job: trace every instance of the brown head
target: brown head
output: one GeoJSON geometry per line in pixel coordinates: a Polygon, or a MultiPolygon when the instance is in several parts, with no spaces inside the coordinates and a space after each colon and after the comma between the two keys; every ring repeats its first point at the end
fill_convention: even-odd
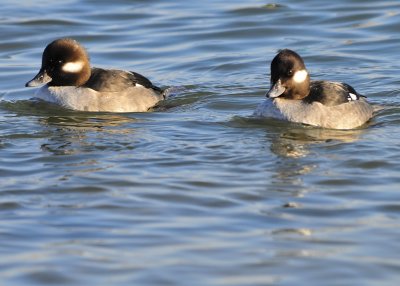
{"type": "Polygon", "coordinates": [[[310,78],[305,66],[303,59],[295,52],[288,49],[284,49],[279,52],[271,62],[271,87],[266,96],[271,98],[280,97],[288,99],[303,99],[310,93],[310,78]]]}

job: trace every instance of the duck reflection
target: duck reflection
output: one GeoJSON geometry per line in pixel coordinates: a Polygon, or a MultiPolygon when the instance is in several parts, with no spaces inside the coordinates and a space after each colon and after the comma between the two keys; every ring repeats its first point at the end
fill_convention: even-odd
{"type": "Polygon", "coordinates": [[[49,134],[47,142],[41,145],[42,150],[54,153],[56,155],[63,155],[81,153],[119,148],[133,148],[131,145],[133,141],[132,136],[136,130],[130,124],[140,120],[127,116],[111,114],[96,114],[96,115],[84,113],[80,114],[71,114],[65,113],[61,115],[44,117],[38,121],[49,128],[49,134]],[[107,143],[106,136],[115,135],[115,139],[112,144],[107,143]]]}
{"type": "Polygon", "coordinates": [[[271,133],[267,133],[270,143],[270,150],[278,156],[277,164],[274,168],[271,178],[270,187],[278,191],[290,192],[293,197],[303,197],[308,193],[313,191],[313,186],[304,181],[308,174],[317,173],[318,167],[325,158],[318,155],[319,148],[332,149],[341,144],[356,142],[365,131],[364,129],[346,130],[338,130],[318,128],[314,127],[294,124],[289,124],[285,126],[279,126],[280,131],[271,138],[271,133]]]}
{"type": "Polygon", "coordinates": [[[89,174],[96,176],[95,174],[106,170],[112,170],[117,166],[114,161],[116,155],[123,151],[125,157],[130,155],[138,142],[136,136],[137,130],[131,125],[139,120],[128,116],[110,114],[64,113],[61,115],[57,115],[43,117],[39,120],[45,128],[47,135],[44,142],[41,146],[41,150],[49,153],[47,165],[59,170],[57,173],[59,181],[66,181],[78,177],[85,177],[89,174]]]}
{"type": "Polygon", "coordinates": [[[120,127],[128,123],[140,121],[134,118],[126,116],[113,114],[101,114],[93,115],[85,113],[78,115],[69,115],[71,114],[52,116],[46,117],[39,120],[41,123],[46,125],[64,127],[73,130],[94,131],[119,132],[124,133],[133,131],[131,129],[121,128],[115,129],[111,129],[107,127],[120,127]]]}
{"type": "Polygon", "coordinates": [[[307,126],[299,126],[296,128],[290,128],[286,129],[275,138],[272,141],[270,149],[275,154],[279,156],[291,158],[298,158],[305,157],[311,154],[310,148],[314,145],[319,144],[332,144],[349,143],[357,141],[363,133],[364,129],[344,130],[325,129],[307,126]]]}

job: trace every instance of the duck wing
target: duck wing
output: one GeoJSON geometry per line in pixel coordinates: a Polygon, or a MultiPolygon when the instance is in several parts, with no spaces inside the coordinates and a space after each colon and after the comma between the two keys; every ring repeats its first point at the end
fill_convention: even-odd
{"type": "Polygon", "coordinates": [[[362,97],[366,97],[359,93],[351,86],[348,84],[339,82],[322,81],[310,81],[310,91],[309,95],[305,98],[303,100],[308,103],[311,103],[315,101],[319,102],[327,106],[334,106],[352,101],[358,100],[362,97]]]}
{"type": "Polygon", "coordinates": [[[95,90],[101,92],[117,92],[125,89],[126,88],[139,85],[148,88],[161,92],[160,88],[152,84],[152,82],[142,75],[138,73],[134,72],[118,70],[108,70],[100,68],[92,68],[91,72],[91,76],[84,86],[95,90]]]}

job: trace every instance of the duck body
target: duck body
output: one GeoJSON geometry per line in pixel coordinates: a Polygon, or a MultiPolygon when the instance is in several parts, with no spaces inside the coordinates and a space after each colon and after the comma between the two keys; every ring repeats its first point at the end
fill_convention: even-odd
{"type": "Polygon", "coordinates": [[[86,88],[70,86],[61,87],[45,85],[36,91],[35,97],[48,102],[56,104],[68,109],[79,111],[102,112],[146,112],[163,100],[163,96],[159,94],[140,87],[130,87],[121,92],[105,91],[99,92],[90,88],[86,88]]]}
{"type": "Polygon", "coordinates": [[[259,105],[253,114],[258,117],[263,117],[272,118],[310,125],[334,129],[352,129],[360,126],[367,122],[373,115],[374,111],[370,104],[365,100],[360,98],[358,102],[351,102],[334,106],[327,106],[317,101],[310,103],[305,102],[301,100],[291,100],[283,98],[277,98],[270,100],[266,100],[259,105]]]}
{"type": "Polygon", "coordinates": [[[113,112],[143,112],[147,111],[165,98],[163,90],[152,84],[150,80],[140,74],[135,72],[111,69],[91,68],[87,54],[83,47],[77,41],[67,38],[63,38],[52,42],[46,48],[43,53],[42,60],[42,66],[38,74],[30,81],[25,85],[29,87],[43,85],[35,94],[35,97],[61,106],[70,109],[82,111],[113,112]]]}
{"type": "Polygon", "coordinates": [[[279,52],[271,64],[271,87],[267,94],[268,99],[260,104],[255,110],[254,115],[258,117],[268,117],[316,126],[335,129],[352,129],[361,126],[373,117],[374,113],[374,108],[365,100],[365,96],[361,95],[351,86],[345,83],[320,80],[311,81],[302,59],[298,54],[290,50],[285,49],[279,52]]]}

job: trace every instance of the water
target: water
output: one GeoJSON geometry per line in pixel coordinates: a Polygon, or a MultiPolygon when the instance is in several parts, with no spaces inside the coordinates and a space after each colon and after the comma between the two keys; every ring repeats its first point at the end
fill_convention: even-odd
{"type": "Polygon", "coordinates": [[[0,73],[0,285],[396,285],[400,278],[400,177],[400,107],[399,2],[362,0],[323,2],[319,0],[286,0],[273,3],[258,0],[210,1],[47,1],[3,1],[1,14],[0,73]],[[35,90],[23,87],[38,71],[42,50],[49,41],[65,36],[73,37],[87,47],[94,65],[130,69],[146,75],[158,86],[178,86],[180,91],[153,113],[114,114],[74,112],[30,100],[35,90]],[[369,102],[385,107],[366,127],[350,131],[326,130],[278,121],[253,119],[251,114],[268,89],[269,63],[279,48],[292,48],[303,56],[313,78],[346,81],[368,96],[369,102]]]}

